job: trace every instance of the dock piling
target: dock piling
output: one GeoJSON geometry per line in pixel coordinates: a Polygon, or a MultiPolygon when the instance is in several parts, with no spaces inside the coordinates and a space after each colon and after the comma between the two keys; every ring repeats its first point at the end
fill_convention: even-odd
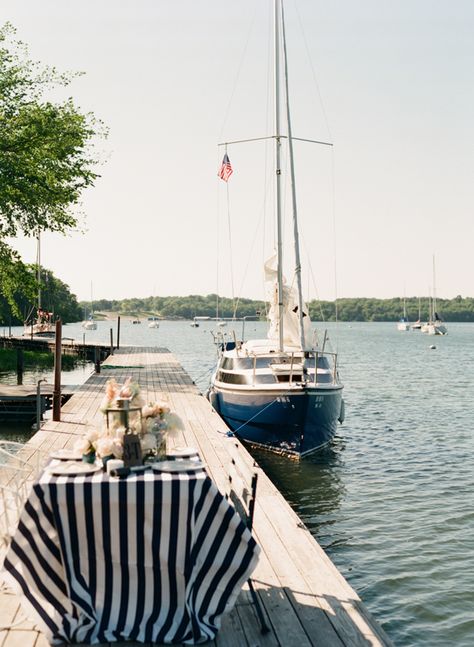
{"type": "Polygon", "coordinates": [[[56,320],[55,333],[54,379],[53,400],[53,421],[61,421],[61,366],[62,344],[62,323],[61,319],[56,320]]]}
{"type": "Polygon", "coordinates": [[[23,349],[19,348],[17,348],[16,358],[17,360],[17,385],[22,385],[23,383],[23,378],[24,360],[23,349]]]}
{"type": "Polygon", "coordinates": [[[114,353],[113,336],[113,330],[114,329],[110,328],[110,355],[113,355],[114,353]]]}
{"type": "Polygon", "coordinates": [[[94,350],[94,354],[95,374],[99,374],[101,370],[100,363],[100,351],[99,347],[95,347],[94,350]]]}

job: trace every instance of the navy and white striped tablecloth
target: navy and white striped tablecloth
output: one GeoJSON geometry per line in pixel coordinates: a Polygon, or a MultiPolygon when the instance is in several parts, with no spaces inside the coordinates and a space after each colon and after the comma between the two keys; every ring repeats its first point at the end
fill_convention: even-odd
{"type": "Polygon", "coordinates": [[[214,638],[220,626],[221,615],[232,607],[242,585],[256,566],[259,548],[234,509],[222,496],[205,472],[183,473],[159,473],[150,471],[121,480],[113,479],[101,472],[91,476],[57,477],[44,473],[33,489],[22,513],[19,526],[5,560],[8,580],[20,588],[26,603],[51,643],[97,643],[118,641],[199,643],[214,638]]]}

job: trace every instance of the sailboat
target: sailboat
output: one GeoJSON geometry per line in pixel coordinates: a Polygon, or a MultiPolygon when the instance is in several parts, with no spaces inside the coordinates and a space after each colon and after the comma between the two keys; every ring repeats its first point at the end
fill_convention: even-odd
{"type": "Polygon", "coordinates": [[[421,331],[430,335],[446,335],[448,331],[446,325],[441,318],[437,310],[436,295],[436,286],[435,263],[435,258],[433,255],[433,297],[430,302],[429,315],[429,321],[421,327],[421,331]]]}
{"type": "Polygon", "coordinates": [[[399,321],[397,324],[397,330],[400,331],[409,331],[410,329],[410,325],[407,317],[406,308],[406,299],[404,296],[403,303],[403,316],[399,321]]]}
{"type": "Polygon", "coordinates": [[[411,327],[412,330],[421,330],[423,323],[422,325],[421,318],[421,300],[422,299],[418,298],[418,317],[417,321],[412,324],[411,327]]]}
{"type": "Polygon", "coordinates": [[[92,281],[91,284],[91,308],[89,317],[83,321],[82,326],[85,330],[96,330],[97,328],[97,323],[94,319],[93,303],[92,288],[92,281]]]}
{"type": "Polygon", "coordinates": [[[275,211],[277,238],[277,251],[264,265],[266,287],[270,308],[268,317],[270,322],[267,339],[240,341],[234,336],[230,342],[225,331],[217,332],[218,356],[216,369],[211,379],[208,396],[213,406],[236,435],[251,444],[299,459],[310,454],[328,444],[335,434],[338,420],[342,422],[344,415],[342,395],[343,386],[339,378],[336,353],[326,352],[326,334],[321,348],[315,341],[307,308],[303,301],[293,157],[293,142],[289,107],[286,50],[282,0],[274,0],[275,130],[270,139],[274,139],[275,185],[275,211]],[[283,276],[283,248],[281,183],[282,179],[281,148],[283,138],[287,140],[292,191],[293,237],[296,288],[287,284],[283,276]],[[286,133],[282,133],[280,114],[282,103],[280,88],[283,79],[285,85],[286,133]],[[282,80],[281,67],[285,70],[282,80]]]}
{"type": "Polygon", "coordinates": [[[51,337],[55,335],[55,329],[52,321],[53,313],[46,310],[42,307],[41,276],[41,246],[40,235],[38,232],[37,237],[37,244],[36,267],[38,290],[37,296],[36,313],[33,307],[24,323],[24,336],[33,336],[51,337]]]}
{"type": "Polygon", "coordinates": [[[149,317],[148,319],[149,323],[148,324],[148,328],[154,329],[158,329],[159,327],[159,318],[157,317],[149,317]]]}

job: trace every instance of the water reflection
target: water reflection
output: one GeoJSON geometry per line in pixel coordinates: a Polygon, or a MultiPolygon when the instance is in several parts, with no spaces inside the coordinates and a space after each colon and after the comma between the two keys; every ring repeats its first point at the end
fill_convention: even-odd
{"type": "Polygon", "coordinates": [[[337,512],[345,495],[345,487],[340,475],[344,467],[343,454],[345,447],[345,442],[343,438],[336,436],[331,445],[301,461],[295,461],[263,450],[251,449],[252,454],[259,464],[304,522],[312,534],[316,536],[323,549],[346,541],[345,536],[334,531],[332,527],[338,520],[337,512]]]}

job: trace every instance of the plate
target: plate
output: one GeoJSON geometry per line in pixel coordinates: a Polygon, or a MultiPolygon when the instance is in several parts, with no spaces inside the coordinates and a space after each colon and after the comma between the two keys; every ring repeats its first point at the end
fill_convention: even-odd
{"type": "Polygon", "coordinates": [[[195,471],[199,470],[204,469],[204,463],[200,461],[192,460],[171,460],[167,461],[160,461],[149,464],[154,471],[168,472],[173,473],[187,471],[195,471]]]}
{"type": "Polygon", "coordinates": [[[64,449],[59,449],[51,452],[50,455],[51,458],[63,461],[82,461],[82,454],[76,450],[72,449],[62,448],[64,449]]]}
{"type": "Polygon", "coordinates": [[[51,465],[46,468],[46,471],[50,474],[60,476],[71,476],[92,474],[102,469],[102,466],[73,460],[71,461],[64,461],[56,465],[51,465]]]}
{"type": "Polygon", "coordinates": [[[198,452],[195,448],[191,447],[178,447],[180,448],[175,448],[171,451],[167,452],[167,457],[172,460],[172,459],[177,458],[188,459],[192,457],[197,457],[199,456],[198,452]]]}

